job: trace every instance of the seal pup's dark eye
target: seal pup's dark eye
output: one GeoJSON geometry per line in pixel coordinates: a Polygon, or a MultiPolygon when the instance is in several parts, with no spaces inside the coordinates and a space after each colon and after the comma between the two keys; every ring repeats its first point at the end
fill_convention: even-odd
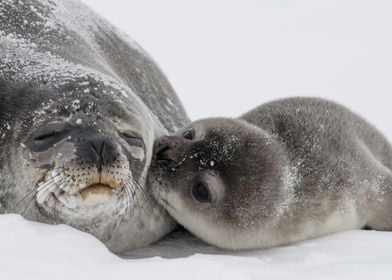
{"type": "Polygon", "coordinates": [[[211,202],[211,197],[208,185],[206,182],[202,181],[195,183],[192,189],[192,194],[194,198],[195,199],[200,202],[211,202]]]}
{"type": "Polygon", "coordinates": [[[192,140],[194,138],[195,134],[195,130],[192,128],[185,130],[182,134],[185,139],[192,140]]]}
{"type": "Polygon", "coordinates": [[[129,130],[122,133],[123,138],[126,140],[129,145],[133,146],[142,147],[143,145],[143,141],[141,137],[134,132],[129,130]]]}

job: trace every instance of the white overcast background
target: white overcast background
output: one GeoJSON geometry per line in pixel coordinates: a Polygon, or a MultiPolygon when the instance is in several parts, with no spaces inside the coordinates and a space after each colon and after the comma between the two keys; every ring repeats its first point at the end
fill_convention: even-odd
{"type": "MultiPolygon", "coordinates": [[[[301,1],[277,0],[193,0],[83,0],[90,6],[133,38],[152,55],[168,77],[192,119],[214,116],[237,116],[266,101],[289,96],[320,96],[342,103],[364,116],[392,140],[391,106],[392,82],[392,0],[305,0],[301,1]]],[[[137,279],[169,280],[180,279],[212,279],[239,280],[244,279],[291,280],[340,279],[345,280],[392,279],[392,232],[358,231],[340,233],[287,246],[266,250],[239,252],[223,252],[191,239],[173,238],[148,247],[130,251],[124,259],[112,254],[95,238],[64,225],[52,226],[27,221],[16,215],[0,215],[0,279],[78,280],[137,279]]]]}
{"type": "Polygon", "coordinates": [[[311,0],[299,1],[291,0],[199,0],[195,1],[173,0],[83,0],[90,6],[136,40],[157,62],[171,81],[192,120],[213,116],[238,116],[260,104],[278,98],[293,96],[319,96],[342,103],[362,115],[392,139],[392,28],[392,1],[388,0],[311,0]]]}

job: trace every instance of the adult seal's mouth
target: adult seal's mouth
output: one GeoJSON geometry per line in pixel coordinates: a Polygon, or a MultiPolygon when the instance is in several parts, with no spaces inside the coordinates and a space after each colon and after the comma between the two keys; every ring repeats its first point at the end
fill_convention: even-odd
{"type": "Polygon", "coordinates": [[[80,194],[83,200],[84,206],[88,208],[93,208],[105,202],[110,199],[113,195],[114,191],[110,186],[101,184],[94,184],[81,191],[80,194]]]}
{"type": "Polygon", "coordinates": [[[114,190],[113,188],[108,185],[98,183],[89,186],[86,188],[80,191],[80,194],[84,200],[85,200],[92,196],[102,196],[106,198],[109,197],[111,197],[114,190]]]}

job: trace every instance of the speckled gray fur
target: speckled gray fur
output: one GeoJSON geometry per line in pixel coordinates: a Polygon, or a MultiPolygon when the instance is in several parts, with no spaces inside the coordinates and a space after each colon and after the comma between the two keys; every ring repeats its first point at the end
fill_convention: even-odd
{"type": "Polygon", "coordinates": [[[151,243],[172,229],[175,223],[167,214],[165,210],[157,204],[146,190],[145,177],[151,158],[154,139],[182,126],[189,120],[179,100],[166,78],[147,53],[135,42],[80,2],[71,0],[1,0],[0,5],[0,213],[18,213],[29,219],[49,223],[65,223],[93,234],[107,245],[113,252],[122,252],[133,247],[151,243]],[[95,171],[84,172],[89,166],[79,157],[81,144],[89,137],[101,137],[112,144],[113,164],[105,166],[108,180],[131,180],[132,198],[127,200],[130,205],[124,204],[125,193],[116,194],[117,198],[93,209],[84,208],[73,200],[68,201],[70,208],[55,200],[67,188],[57,182],[65,183],[70,178],[81,181],[71,192],[84,188],[83,180],[87,182],[98,176],[95,171]],[[32,149],[32,135],[42,127],[52,123],[65,123],[71,127],[65,131],[70,134],[43,153],[32,149]],[[122,132],[131,130],[143,139],[142,147],[134,147],[125,141],[122,132]],[[48,198],[37,201],[43,189],[52,195],[48,198]],[[48,188],[50,181],[54,188],[48,188]],[[85,131],[87,138],[81,136],[85,131]]]}
{"type": "Polygon", "coordinates": [[[392,230],[392,147],[380,132],[361,117],[340,105],[326,100],[315,98],[289,98],[266,103],[236,119],[218,118],[200,120],[190,124],[173,136],[160,138],[156,142],[156,147],[167,146],[162,159],[171,159],[170,163],[155,161],[152,166],[150,180],[156,183],[155,196],[174,218],[200,238],[216,246],[233,249],[265,248],[294,242],[343,230],[358,229],[366,226],[376,230],[392,230]],[[212,201],[203,203],[196,201],[191,192],[192,186],[202,180],[209,184],[212,201]],[[191,127],[195,129],[195,138],[191,140],[182,138],[182,132],[191,127]]]}

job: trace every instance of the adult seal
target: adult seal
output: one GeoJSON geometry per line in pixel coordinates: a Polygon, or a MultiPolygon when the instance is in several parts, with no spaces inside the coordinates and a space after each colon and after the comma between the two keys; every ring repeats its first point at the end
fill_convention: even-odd
{"type": "Polygon", "coordinates": [[[154,195],[175,219],[197,236],[211,244],[228,249],[246,249],[263,248],[286,244],[339,231],[367,227],[379,230],[392,230],[392,148],[386,139],[372,126],[360,117],[349,110],[332,102],[313,98],[290,98],[265,104],[236,119],[215,118],[196,121],[176,135],[157,139],[155,151],[156,157],[151,169],[150,179],[154,184],[154,195]]]}
{"type": "Polygon", "coordinates": [[[16,1],[0,1],[0,213],[18,213],[31,220],[53,224],[64,223],[94,235],[104,243],[114,252],[122,252],[133,247],[151,243],[172,229],[175,224],[163,208],[157,204],[147,190],[146,175],[151,159],[154,139],[176,129],[188,120],[181,104],[167,80],[150,57],[134,42],[84,5],[76,1],[38,0],[16,1]]]}

